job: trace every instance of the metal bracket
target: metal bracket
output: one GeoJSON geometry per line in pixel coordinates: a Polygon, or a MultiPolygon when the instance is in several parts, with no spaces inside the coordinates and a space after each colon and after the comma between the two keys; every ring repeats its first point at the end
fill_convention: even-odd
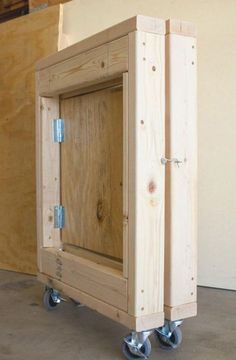
{"type": "Polygon", "coordinates": [[[160,333],[162,335],[168,337],[166,338],[170,338],[172,334],[176,327],[180,326],[183,322],[183,320],[179,320],[173,321],[165,320],[165,322],[163,326],[159,328],[156,329],[156,331],[160,333]]]}
{"type": "Polygon", "coordinates": [[[138,332],[132,331],[131,336],[124,338],[125,343],[127,344],[131,353],[137,357],[144,359],[148,359],[148,357],[140,350],[147,339],[154,331],[155,330],[147,330],[149,331],[138,332]]]}
{"type": "Polygon", "coordinates": [[[58,118],[53,120],[53,136],[54,142],[60,143],[64,142],[64,119],[58,118]]]}
{"type": "Polygon", "coordinates": [[[60,205],[56,205],[55,207],[54,205],[54,228],[60,229],[64,228],[65,220],[65,211],[64,206],[60,205]]]}

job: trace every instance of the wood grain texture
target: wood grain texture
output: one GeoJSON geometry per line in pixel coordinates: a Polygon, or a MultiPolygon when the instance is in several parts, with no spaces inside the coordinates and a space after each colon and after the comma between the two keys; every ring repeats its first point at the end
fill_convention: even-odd
{"type": "Polygon", "coordinates": [[[167,100],[166,105],[166,158],[177,158],[180,162],[179,164],[169,163],[166,164],[166,199],[165,254],[165,305],[171,308],[189,303],[195,303],[197,290],[196,286],[197,282],[197,255],[196,251],[197,247],[197,136],[196,105],[196,39],[179,35],[171,34],[166,36],[166,96],[167,100]]]}
{"type": "Polygon", "coordinates": [[[45,7],[61,4],[65,3],[71,0],[30,0],[28,1],[29,5],[29,8],[30,12],[34,10],[41,9],[45,7]]]}
{"type": "Polygon", "coordinates": [[[58,36],[59,8],[58,6],[43,11],[39,14],[28,15],[0,25],[0,113],[0,161],[1,165],[0,184],[0,228],[0,268],[29,273],[36,273],[36,230],[35,159],[35,74],[34,70],[35,62],[42,57],[53,52],[57,51],[58,36]]]}
{"type": "Polygon", "coordinates": [[[123,37],[136,30],[152,33],[160,34],[164,35],[166,31],[166,24],[164,20],[147,16],[137,15],[111,27],[94,35],[79,42],[62,50],[59,54],[55,54],[45,58],[41,60],[37,63],[37,70],[41,70],[56,64],[64,61],[84,52],[123,37]]]}
{"type": "Polygon", "coordinates": [[[122,170],[123,162],[122,158],[123,154],[122,148],[123,144],[123,122],[122,87],[119,86],[67,99],[61,100],[61,117],[65,119],[65,141],[61,147],[61,180],[62,202],[66,210],[66,225],[62,232],[62,239],[63,243],[73,244],[99,253],[121,259],[123,258],[122,234],[123,229],[122,188],[123,174],[122,170]]]}
{"type": "Polygon", "coordinates": [[[37,222],[38,268],[41,269],[40,249],[43,247],[50,247],[61,248],[61,238],[60,229],[54,229],[54,206],[60,204],[60,144],[54,142],[52,130],[53,128],[53,119],[59,118],[59,98],[41,98],[36,94],[37,98],[36,119],[36,140],[37,184],[37,222]]]}
{"type": "Polygon", "coordinates": [[[39,91],[41,95],[49,96],[57,94],[62,94],[74,90],[85,87],[91,84],[93,85],[97,83],[106,81],[111,78],[115,78],[119,76],[128,69],[128,38],[127,36],[113,42],[91,49],[52,66],[48,69],[44,69],[40,71],[40,86],[39,91]]]}
{"type": "Polygon", "coordinates": [[[38,280],[50,287],[57,289],[63,294],[63,293],[75,300],[84,304],[90,308],[123,325],[138,332],[148,330],[162,326],[164,321],[162,313],[161,317],[160,314],[154,314],[146,316],[138,317],[139,318],[129,315],[128,313],[102,301],[80,290],[66,284],[50,276],[40,273],[38,275],[38,280]]]}
{"type": "Polygon", "coordinates": [[[166,34],[176,34],[184,36],[196,37],[196,27],[193,23],[185,21],[174,19],[170,19],[166,21],[166,34]]]}
{"type": "Polygon", "coordinates": [[[155,313],[163,313],[164,250],[164,192],[165,170],[160,161],[165,148],[165,69],[164,36],[140,32],[134,32],[129,35],[129,143],[129,262],[128,285],[129,313],[136,316],[140,316],[155,313]]]}
{"type": "Polygon", "coordinates": [[[41,250],[42,266],[42,273],[43,273],[57,279],[66,284],[84,292],[119,309],[127,311],[127,280],[123,278],[122,272],[118,270],[96,263],[95,262],[82,257],[70,254],[64,251],[58,251],[54,249],[47,249],[45,248],[41,250]]]}

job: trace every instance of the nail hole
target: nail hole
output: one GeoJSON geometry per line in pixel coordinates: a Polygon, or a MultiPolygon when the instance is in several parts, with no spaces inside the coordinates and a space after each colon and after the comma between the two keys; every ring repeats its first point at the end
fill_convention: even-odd
{"type": "Polygon", "coordinates": [[[101,63],[101,67],[104,68],[105,66],[105,64],[103,60],[101,63]]]}
{"type": "Polygon", "coordinates": [[[143,57],[143,61],[146,61],[146,59],[147,58],[143,57]]]}
{"type": "Polygon", "coordinates": [[[142,307],[141,310],[144,311],[144,307],[142,307]]]}
{"type": "Polygon", "coordinates": [[[144,124],[144,120],[141,120],[141,124],[143,125],[144,124]]]}
{"type": "Polygon", "coordinates": [[[192,61],[192,65],[194,65],[194,61],[192,61]]]}
{"type": "Polygon", "coordinates": [[[152,66],[152,70],[155,71],[156,71],[156,66],[152,66]]]}
{"type": "Polygon", "coordinates": [[[144,47],[146,44],[144,41],[143,43],[144,47]]]}

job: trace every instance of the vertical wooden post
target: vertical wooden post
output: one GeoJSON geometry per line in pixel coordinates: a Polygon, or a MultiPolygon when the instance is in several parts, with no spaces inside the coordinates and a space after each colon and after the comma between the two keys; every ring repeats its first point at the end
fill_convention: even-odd
{"type": "MultiPolygon", "coordinates": [[[[41,266],[40,255],[40,249],[43,247],[60,247],[60,229],[54,229],[54,206],[60,204],[60,153],[59,144],[53,142],[53,131],[52,124],[53,120],[59,117],[59,98],[46,98],[39,96],[37,90],[36,95],[37,106],[36,107],[36,136],[37,176],[37,227],[38,249],[38,266],[40,271],[41,266]]],[[[38,83],[38,78],[36,75],[36,83],[38,83]]]]}
{"type": "Polygon", "coordinates": [[[174,320],[196,315],[196,242],[197,223],[196,219],[197,173],[197,141],[196,136],[197,132],[196,115],[196,42],[193,25],[185,22],[171,20],[167,22],[166,49],[166,158],[179,160],[181,162],[166,162],[166,187],[165,244],[165,317],[174,320]]]}
{"type": "Polygon", "coordinates": [[[137,31],[129,34],[129,159],[129,257],[128,280],[128,311],[130,315],[139,316],[160,313],[160,326],[163,321],[163,303],[164,239],[164,193],[165,169],[160,160],[164,153],[165,93],[165,82],[164,65],[165,59],[164,46],[165,36],[137,31]]]}

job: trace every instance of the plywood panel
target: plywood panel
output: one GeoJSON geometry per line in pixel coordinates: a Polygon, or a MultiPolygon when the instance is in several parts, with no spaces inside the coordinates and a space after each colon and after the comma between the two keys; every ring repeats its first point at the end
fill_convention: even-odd
{"type": "Polygon", "coordinates": [[[61,115],[65,120],[65,141],[62,145],[61,152],[61,159],[62,203],[65,207],[66,213],[66,221],[65,228],[62,232],[62,242],[79,246],[106,255],[121,259],[123,250],[122,243],[123,220],[122,187],[123,166],[122,157],[123,138],[122,134],[123,122],[123,92],[120,86],[66,99],[61,100],[61,115]]]}
{"type": "Polygon", "coordinates": [[[57,50],[59,33],[59,23],[60,7],[56,6],[36,14],[28,15],[0,25],[0,136],[0,164],[1,168],[0,179],[0,268],[30,273],[36,273],[36,246],[35,181],[35,79],[34,67],[37,60],[57,50]]]}

